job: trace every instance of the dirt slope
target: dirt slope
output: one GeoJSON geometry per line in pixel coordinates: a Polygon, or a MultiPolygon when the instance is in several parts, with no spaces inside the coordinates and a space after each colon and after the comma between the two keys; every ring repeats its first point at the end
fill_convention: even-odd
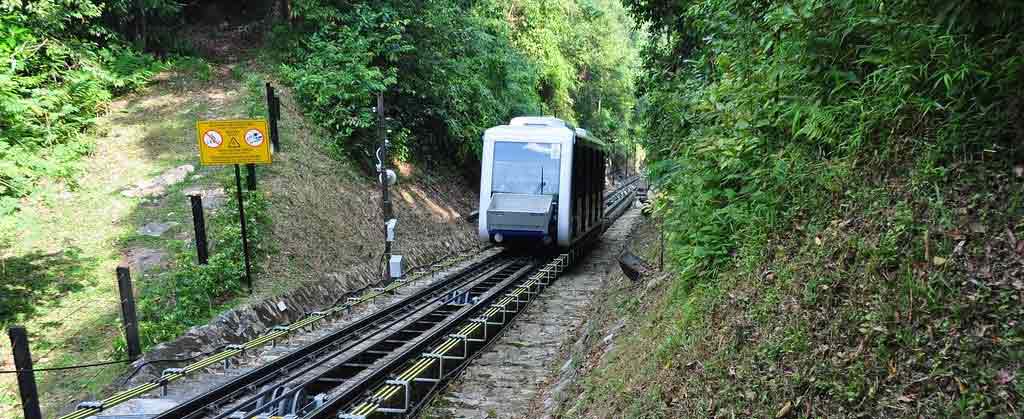
{"type": "MultiPolygon", "coordinates": [[[[711,276],[686,275],[650,276],[645,284],[620,283],[606,304],[615,316],[602,320],[605,330],[623,327],[609,342],[593,342],[579,357],[588,360],[579,370],[586,376],[576,388],[582,394],[559,407],[560,417],[602,418],[747,417],[913,418],[926,417],[1019,417],[1024,411],[1024,327],[1024,207],[1024,170],[983,156],[951,166],[943,189],[917,190],[899,165],[866,169],[868,187],[846,190],[837,198],[825,193],[787,230],[737,253],[734,264],[711,276]]],[[[656,223],[642,228],[636,252],[654,261],[658,244],[656,223]]]]}

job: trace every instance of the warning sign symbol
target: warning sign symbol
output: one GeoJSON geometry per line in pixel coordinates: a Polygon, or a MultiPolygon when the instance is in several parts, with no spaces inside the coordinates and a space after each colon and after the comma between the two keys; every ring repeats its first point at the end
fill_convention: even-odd
{"type": "Polygon", "coordinates": [[[264,137],[262,133],[257,129],[251,129],[246,133],[245,138],[246,142],[251,146],[256,147],[262,144],[264,137]]]}
{"type": "Polygon", "coordinates": [[[211,148],[215,148],[219,146],[222,142],[222,137],[218,132],[214,131],[207,131],[203,137],[203,141],[207,146],[211,148]]]}
{"type": "Polygon", "coordinates": [[[233,137],[231,137],[229,142],[228,147],[233,148],[238,148],[240,147],[240,143],[238,142],[237,138],[233,137]]]}

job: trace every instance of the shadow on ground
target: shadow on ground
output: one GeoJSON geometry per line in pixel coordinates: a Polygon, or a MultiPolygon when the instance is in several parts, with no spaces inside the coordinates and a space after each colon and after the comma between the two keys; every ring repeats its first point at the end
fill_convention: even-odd
{"type": "Polygon", "coordinates": [[[65,294],[83,289],[89,276],[96,263],[96,258],[82,256],[82,250],[74,246],[65,250],[53,253],[34,252],[19,256],[0,259],[0,326],[5,326],[17,321],[23,321],[32,317],[42,308],[56,305],[65,294]]]}

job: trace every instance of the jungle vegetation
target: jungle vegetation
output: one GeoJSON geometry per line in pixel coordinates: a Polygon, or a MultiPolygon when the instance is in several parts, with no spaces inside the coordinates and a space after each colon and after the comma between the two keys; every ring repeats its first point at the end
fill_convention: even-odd
{"type": "Polygon", "coordinates": [[[253,2],[142,0],[32,1],[4,0],[0,7],[0,139],[0,212],[9,213],[17,207],[16,198],[31,193],[35,182],[46,177],[75,186],[76,162],[91,149],[84,133],[113,97],[138,88],[174,58],[195,54],[186,37],[176,36],[186,25],[200,23],[214,29],[262,20],[267,54],[280,58],[282,76],[295,89],[308,114],[333,134],[329,140],[343,155],[367,157],[374,141],[373,94],[386,94],[393,140],[400,159],[413,156],[410,150],[427,151],[426,158],[461,162],[478,152],[480,132],[515,115],[552,114],[574,122],[611,141],[624,143],[636,137],[631,121],[638,38],[622,5],[613,0],[534,0],[461,2],[442,0],[417,2],[385,1],[268,0],[253,2]]]}
{"type": "Polygon", "coordinates": [[[665,289],[639,299],[634,291],[621,294],[617,313],[637,325],[587,380],[585,396],[570,410],[586,417],[1006,417],[1019,415],[1024,404],[1020,374],[1024,359],[1020,301],[1024,271],[1024,108],[1020,97],[1024,83],[1024,5],[1017,1],[722,0],[624,0],[629,10],[648,35],[643,46],[638,105],[650,172],[658,193],[656,218],[665,233],[673,272],[665,289]]]}
{"type": "Polygon", "coordinates": [[[613,0],[533,0],[460,2],[436,0],[418,2],[293,0],[291,26],[279,26],[274,49],[283,55],[283,71],[313,118],[336,135],[332,142],[349,155],[368,159],[376,143],[375,119],[367,92],[384,92],[392,139],[400,158],[409,159],[413,154],[462,163],[477,161],[482,131],[518,115],[554,115],[573,122],[614,143],[625,144],[635,139],[631,118],[634,105],[633,85],[636,66],[638,37],[622,5],[613,0]]]}

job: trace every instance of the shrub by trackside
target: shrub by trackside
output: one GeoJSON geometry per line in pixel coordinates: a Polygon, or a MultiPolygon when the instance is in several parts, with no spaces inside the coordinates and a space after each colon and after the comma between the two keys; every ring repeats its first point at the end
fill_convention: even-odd
{"type": "Polygon", "coordinates": [[[98,24],[106,6],[87,2],[60,4],[45,0],[30,7],[0,6],[0,73],[0,202],[0,214],[10,213],[18,207],[15,198],[33,193],[35,183],[42,178],[58,179],[72,187],[76,186],[77,164],[80,157],[90,152],[91,145],[86,134],[112,97],[134,90],[145,84],[163,66],[152,57],[137,51],[124,42],[118,34],[98,24]]]}
{"type": "MultiPolygon", "coordinates": [[[[190,327],[203,324],[218,314],[238,298],[246,294],[242,248],[237,201],[231,198],[208,219],[208,232],[211,245],[211,254],[207,265],[196,264],[194,247],[184,245],[175,252],[179,257],[167,272],[140,285],[139,307],[140,331],[145,347],[174,339],[190,327]]],[[[267,215],[267,200],[260,191],[244,191],[245,199],[248,235],[254,277],[261,273],[260,267],[269,250],[264,240],[270,227],[267,215]]],[[[224,187],[229,191],[234,187],[233,183],[224,187]]]]}

